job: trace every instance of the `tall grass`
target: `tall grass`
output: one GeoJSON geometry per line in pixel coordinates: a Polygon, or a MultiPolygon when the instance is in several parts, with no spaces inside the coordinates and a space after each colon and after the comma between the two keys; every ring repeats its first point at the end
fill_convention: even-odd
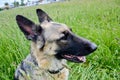
{"type": "Polygon", "coordinates": [[[89,39],[94,42],[98,45],[98,47],[97,51],[87,57],[87,62],[82,64],[78,64],[69,62],[68,63],[71,68],[69,79],[70,80],[120,80],[120,1],[118,0],[72,0],[70,1],[62,2],[58,3],[54,3],[45,5],[41,5],[29,7],[23,7],[4,11],[0,12],[0,80],[13,80],[14,72],[17,66],[21,61],[21,60],[25,58],[29,51],[30,42],[28,42],[18,28],[15,19],[16,15],[19,14],[23,15],[34,21],[38,23],[37,17],[35,11],[38,7],[46,11],[53,19],[55,21],[67,24],[69,26],[72,28],[74,33],[78,35],[86,38],[89,39]]]}

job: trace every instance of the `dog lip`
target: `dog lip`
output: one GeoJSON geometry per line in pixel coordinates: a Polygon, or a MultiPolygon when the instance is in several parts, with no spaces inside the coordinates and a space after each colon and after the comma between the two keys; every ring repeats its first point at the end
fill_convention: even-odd
{"type": "Polygon", "coordinates": [[[81,62],[86,62],[86,57],[84,56],[79,56],[67,54],[63,54],[65,55],[61,55],[64,59],[74,62],[80,63],[81,62]]]}
{"type": "Polygon", "coordinates": [[[85,62],[86,62],[86,57],[84,56],[78,56],[77,58],[82,61],[85,62]]]}

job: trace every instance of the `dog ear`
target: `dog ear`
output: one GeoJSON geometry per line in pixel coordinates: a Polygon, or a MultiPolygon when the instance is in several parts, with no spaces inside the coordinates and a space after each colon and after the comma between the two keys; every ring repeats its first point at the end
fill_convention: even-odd
{"type": "Polygon", "coordinates": [[[16,18],[17,23],[19,27],[24,34],[28,40],[32,40],[36,38],[36,34],[37,35],[35,31],[34,32],[35,25],[32,21],[20,15],[17,15],[16,18]]]}
{"type": "Polygon", "coordinates": [[[48,14],[43,11],[44,10],[38,9],[36,11],[40,24],[41,23],[45,21],[49,22],[53,20],[48,16],[48,14]]]}

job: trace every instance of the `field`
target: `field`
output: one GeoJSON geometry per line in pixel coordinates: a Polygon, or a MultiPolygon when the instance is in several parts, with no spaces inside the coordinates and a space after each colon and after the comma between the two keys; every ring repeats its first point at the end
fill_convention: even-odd
{"type": "Polygon", "coordinates": [[[43,5],[34,6],[30,7],[22,7],[9,10],[1,11],[0,14],[0,80],[13,80],[13,78],[14,72],[17,66],[26,56],[29,52],[30,44],[31,43],[27,41],[24,36],[20,31],[16,23],[15,18],[17,14],[21,14],[38,23],[38,21],[35,10],[38,8],[40,8],[46,11],[53,19],[55,21],[66,24],[72,28],[74,33],[80,36],[88,39],[94,42],[98,45],[98,49],[92,54],[88,56],[87,57],[87,62],[80,64],[68,62],[68,65],[71,69],[70,73],[69,80],[120,80],[120,0],[72,0],[70,1],[62,2],[43,5]]]}

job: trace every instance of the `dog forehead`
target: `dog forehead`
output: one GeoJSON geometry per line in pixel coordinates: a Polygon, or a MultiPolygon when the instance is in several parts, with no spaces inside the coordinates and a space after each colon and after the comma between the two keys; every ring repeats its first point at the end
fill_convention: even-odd
{"type": "Polygon", "coordinates": [[[70,30],[69,29],[65,24],[54,22],[46,22],[40,25],[44,28],[43,29],[50,31],[57,32],[62,32],[66,30],[70,30]]]}
{"type": "Polygon", "coordinates": [[[40,25],[43,27],[44,31],[44,37],[45,35],[46,39],[53,40],[58,39],[64,35],[62,34],[61,33],[67,30],[69,30],[69,28],[64,24],[62,24],[54,22],[50,22],[48,23],[47,23],[43,25],[40,25]]]}

